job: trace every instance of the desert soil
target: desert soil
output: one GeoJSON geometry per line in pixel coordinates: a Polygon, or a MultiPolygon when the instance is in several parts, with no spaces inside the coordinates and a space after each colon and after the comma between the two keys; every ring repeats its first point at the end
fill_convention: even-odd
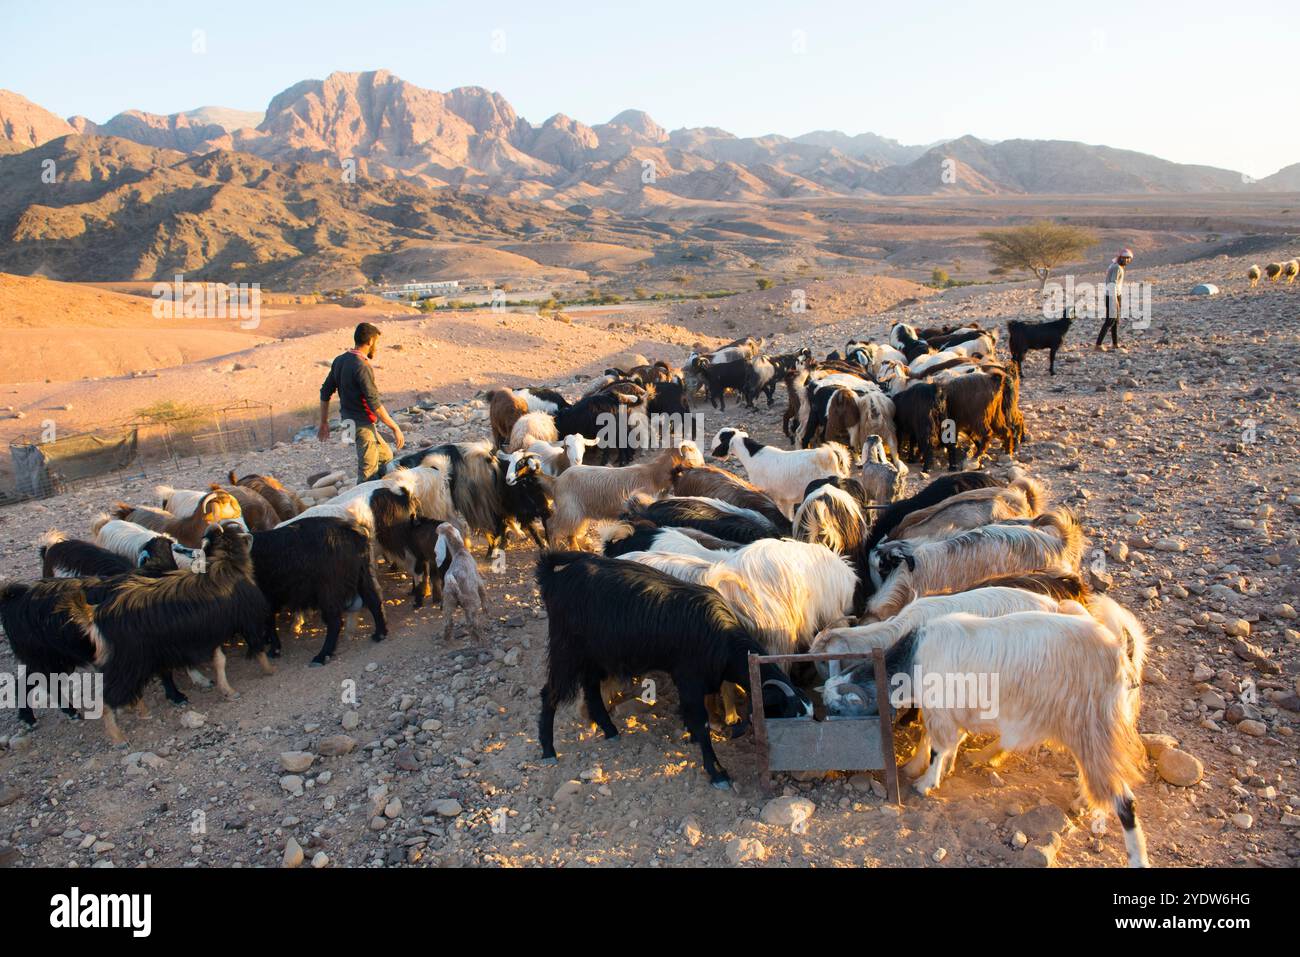
{"type": "MultiPolygon", "coordinates": [[[[13,714],[0,716],[0,862],[32,866],[275,866],[304,857],[320,866],[589,865],[1006,866],[1121,866],[1126,858],[1118,824],[1099,837],[1069,809],[1078,782],[1069,757],[1046,749],[1013,757],[996,770],[972,765],[967,751],[933,798],[905,791],[901,808],[885,802],[879,773],[778,776],[777,805],[758,788],[753,737],[716,743],[736,785],[731,793],[711,789],[679,721],[668,681],[653,708],[633,699],[616,709],[622,735],[607,742],[571,710],[557,720],[558,767],[540,765],[535,722],[545,660],[546,624],[532,579],[535,548],[512,541],[503,572],[487,571],[492,621],[483,645],[458,626],[452,642],[443,642],[439,610],[411,608],[405,580],[384,572],[392,636],[373,645],[367,619],[326,668],[306,667],[323,637],[317,628],[289,641],[273,677],[232,657],[233,701],[183,683],[191,703],[178,710],[150,687],[151,717],[124,716],[127,750],[110,748],[98,724],[44,712],[34,732],[24,733],[13,714]],[[815,806],[806,829],[788,827],[789,813],[815,806]]],[[[1095,319],[1077,323],[1050,379],[1043,353],[1030,356],[1021,398],[1030,437],[1018,458],[1061,502],[1079,511],[1112,593],[1144,621],[1152,643],[1140,724],[1155,751],[1173,741],[1204,765],[1201,780],[1172,785],[1153,769],[1138,791],[1139,812],[1156,866],[1294,866],[1300,858],[1300,776],[1297,769],[1300,524],[1297,417],[1300,287],[1246,289],[1244,259],[1223,259],[1131,273],[1158,283],[1151,329],[1123,332],[1122,352],[1094,353],[1095,319]],[[1218,282],[1223,292],[1213,299],[1186,294],[1195,281],[1218,282]]],[[[487,428],[473,395],[491,385],[548,382],[576,392],[581,380],[630,350],[681,362],[691,342],[743,335],[751,329],[739,299],[700,314],[637,309],[574,316],[571,323],[486,313],[387,321],[379,377],[397,409],[424,392],[428,409],[404,420],[412,443],[479,437],[487,428]]],[[[100,422],[165,396],[276,394],[278,403],[314,405],[322,361],[344,346],[348,324],[161,371],[157,378],[21,385],[15,406],[94,408],[100,422]]],[[[351,449],[313,439],[0,510],[5,577],[32,577],[37,571],[36,539],[49,527],[83,536],[92,517],[116,498],[147,502],[154,480],[186,488],[220,478],[227,468],[274,473],[295,487],[326,466],[352,470],[351,449]]],[[[890,321],[1004,320],[1038,313],[1036,289],[1017,286],[859,308],[849,293],[811,297],[814,315],[780,317],[789,329],[771,329],[761,304],[753,310],[780,350],[808,344],[819,355],[853,337],[883,338],[890,321]]],[[[772,409],[705,411],[707,434],[730,423],[777,442],[783,395],[772,409]]],[[[898,758],[910,756],[915,729],[897,735],[898,758]]]]}

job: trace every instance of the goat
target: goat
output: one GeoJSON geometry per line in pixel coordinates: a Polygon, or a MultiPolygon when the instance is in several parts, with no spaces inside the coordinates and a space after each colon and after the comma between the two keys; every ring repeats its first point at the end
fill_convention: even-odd
{"type": "Polygon", "coordinates": [[[671,485],[672,470],[678,466],[702,464],[698,451],[692,444],[664,450],[655,458],[642,464],[620,468],[582,465],[570,468],[554,481],[554,509],[551,522],[548,526],[548,536],[553,546],[558,543],[573,548],[582,539],[590,522],[614,520],[619,517],[629,496],[638,491],[659,494],[671,485]]]}
{"type": "Polygon", "coordinates": [[[515,423],[529,412],[528,403],[508,388],[501,388],[487,392],[486,398],[488,403],[490,428],[496,447],[504,447],[509,439],[515,423]]]}
{"type": "Polygon", "coordinates": [[[597,440],[587,439],[580,435],[572,434],[564,437],[564,441],[558,444],[550,443],[534,442],[521,452],[513,454],[505,476],[507,484],[512,484],[513,471],[520,455],[533,455],[539,460],[543,473],[555,478],[571,466],[583,464],[586,449],[597,445],[597,440]]]}
{"type": "MultiPolygon", "coordinates": [[[[92,668],[105,651],[94,627],[92,610],[78,580],[58,578],[37,582],[6,582],[0,585],[0,621],[15,659],[25,667],[29,676],[43,676],[45,687],[51,689],[79,669],[92,668]]],[[[22,689],[17,711],[20,722],[30,727],[35,725],[36,719],[27,687],[15,686],[22,689]]],[[[72,718],[78,714],[71,704],[65,704],[62,710],[72,718]]]]}
{"type": "Polygon", "coordinates": [[[1004,487],[995,486],[958,493],[934,505],[914,511],[901,521],[890,534],[891,539],[906,540],[915,544],[943,539],[977,527],[1018,519],[1035,518],[1045,507],[1045,493],[1040,483],[1022,474],[1004,487]]]}
{"type": "Polygon", "coordinates": [[[426,596],[432,596],[435,582],[429,572],[434,556],[436,533],[429,534],[442,519],[420,518],[415,502],[407,489],[379,488],[370,495],[369,502],[374,519],[373,542],[388,559],[411,576],[413,583],[412,598],[416,608],[421,607],[426,596]]]}
{"type": "Polygon", "coordinates": [[[1292,284],[1300,273],[1300,260],[1296,259],[1292,259],[1283,264],[1282,271],[1282,276],[1288,284],[1292,284]]]}
{"type": "Polygon", "coordinates": [[[307,505],[295,491],[287,488],[272,475],[247,474],[241,478],[237,478],[235,471],[231,470],[228,475],[231,486],[247,488],[257,493],[269,503],[280,520],[288,520],[306,509],[307,505]]]}
{"type": "Polygon", "coordinates": [[[1283,270],[1283,264],[1279,262],[1266,264],[1264,272],[1270,282],[1275,282],[1281,277],[1283,270]]]}
{"type": "Polygon", "coordinates": [[[506,527],[509,519],[505,502],[505,475],[511,460],[494,452],[490,442],[483,440],[478,442],[447,444],[424,448],[395,459],[386,467],[390,475],[399,474],[403,468],[413,465],[433,466],[448,477],[450,500],[444,510],[437,512],[421,507],[421,514],[427,517],[453,521],[462,529],[462,533],[477,532],[484,535],[490,556],[504,548],[506,527]]]}
{"type": "Polygon", "coordinates": [[[513,452],[525,449],[537,442],[551,443],[559,441],[559,436],[554,419],[550,414],[543,412],[530,412],[517,419],[512,428],[506,447],[507,451],[513,452]]]}
{"type": "Polygon", "coordinates": [[[918,336],[915,328],[899,321],[891,327],[889,338],[890,344],[902,353],[909,365],[921,356],[926,355],[936,350],[926,341],[918,336]]]}
{"type": "MultiPolygon", "coordinates": [[[[1144,745],[1137,731],[1134,693],[1141,676],[1112,632],[1088,615],[1027,611],[987,619],[959,612],[930,621],[896,641],[886,657],[892,707],[920,707],[924,729],[909,771],[930,763],[913,784],[918,794],[931,795],[954,764],[958,748],[967,734],[994,733],[1007,750],[1027,750],[1052,741],[1070,752],[1078,766],[1081,798],[1096,813],[1110,805],[1122,824],[1130,867],[1148,865],[1144,835],[1136,817],[1132,786],[1142,780],[1146,762],[1144,745]],[[981,700],[965,700],[969,678],[959,687],[952,685],[956,676],[996,676],[996,708],[981,700]]],[[[871,682],[866,688],[866,711],[882,692],[871,682]]]]}
{"type": "Polygon", "coordinates": [[[240,518],[251,531],[265,530],[278,524],[281,518],[270,502],[250,487],[234,485],[226,489],[216,483],[210,483],[208,491],[188,490],[178,490],[166,485],[155,486],[154,491],[162,508],[174,515],[183,515],[191,513],[198,503],[211,491],[225,491],[237,500],[240,507],[240,518]]]}
{"type": "Polygon", "coordinates": [[[967,590],[997,576],[1048,571],[1070,572],[1076,568],[1084,548],[1084,539],[1076,516],[1068,510],[1059,508],[1040,515],[1027,524],[1004,524],[983,526],[943,540],[915,545],[905,542],[886,542],[871,551],[868,561],[872,584],[878,589],[867,603],[867,613],[875,619],[891,617],[914,595],[927,595],[967,590]]]}
{"type": "Polygon", "coordinates": [[[267,609],[263,620],[267,645],[273,658],[282,652],[275,622],[276,612],[318,610],[328,632],[323,645],[310,663],[314,667],[323,665],[335,655],[344,613],[364,606],[374,621],[373,641],[382,641],[387,635],[387,623],[371,550],[371,535],[363,525],[349,518],[330,516],[308,516],[253,535],[251,554],[255,577],[267,609]]]}
{"type": "Polygon", "coordinates": [[[751,376],[759,375],[751,369],[751,360],[747,358],[740,358],[724,362],[716,362],[702,356],[693,360],[692,369],[705,384],[707,397],[712,407],[725,412],[725,394],[728,389],[732,389],[743,394],[747,407],[754,408],[752,399],[756,391],[746,392],[745,387],[751,376]]]}
{"type": "Polygon", "coordinates": [[[691,408],[685,388],[680,382],[668,381],[664,382],[653,382],[647,386],[647,414],[651,416],[676,416],[684,424],[687,438],[693,438],[693,422],[690,416],[691,408]]]}
{"type": "Polygon", "coordinates": [[[621,521],[648,522],[658,527],[670,527],[698,532],[726,542],[746,544],[766,538],[779,538],[784,534],[773,521],[759,512],[715,498],[697,497],[673,497],[657,501],[647,496],[632,496],[619,517],[621,521]]]}
{"type": "Polygon", "coordinates": [[[459,529],[448,522],[437,525],[437,563],[443,570],[443,591],[444,641],[450,641],[453,633],[454,615],[456,607],[462,608],[474,640],[483,641],[478,619],[486,615],[487,605],[486,591],[475,560],[466,545],[459,529]]]}
{"type": "Polygon", "coordinates": [[[699,497],[717,499],[759,513],[770,521],[778,533],[783,536],[791,532],[791,521],[767,494],[749,482],[719,467],[707,465],[674,469],[672,476],[672,490],[674,495],[684,497],[699,497]]]}
{"type": "Polygon", "coordinates": [[[526,530],[539,548],[545,547],[545,529],[553,513],[552,501],[555,494],[554,481],[542,471],[540,458],[525,454],[509,465],[502,490],[502,504],[505,515],[521,531],[526,530]]]}
{"type": "Polygon", "coordinates": [[[130,522],[170,536],[187,547],[197,548],[204,539],[205,533],[210,525],[226,520],[241,520],[242,512],[239,503],[229,492],[218,488],[203,494],[192,510],[183,516],[175,515],[162,509],[140,506],[134,506],[121,502],[115,504],[113,517],[130,522]]]}
{"type": "Polygon", "coordinates": [[[866,538],[867,524],[863,510],[865,493],[856,479],[835,479],[815,481],[809,484],[805,497],[794,515],[793,536],[797,541],[820,544],[841,555],[852,556],[858,552],[866,538]]]}
{"type": "Polygon", "coordinates": [[[917,381],[894,396],[896,431],[900,458],[908,460],[921,460],[923,472],[932,470],[935,448],[942,443],[942,424],[948,417],[947,401],[943,390],[935,385],[917,381]]]}
{"type": "Polygon", "coordinates": [[[748,407],[754,408],[754,400],[761,391],[766,396],[768,409],[772,407],[776,385],[787,373],[798,367],[806,350],[800,352],[774,356],[762,355],[755,358],[749,363],[741,389],[748,407]]]}
{"type": "Polygon", "coordinates": [[[39,549],[43,578],[64,578],[107,577],[129,573],[139,568],[147,572],[176,570],[178,566],[173,551],[174,541],[165,536],[152,536],[144,547],[131,559],[103,547],[89,542],[68,539],[60,533],[50,530],[42,539],[39,549]]]}
{"type": "MultiPolygon", "coordinates": [[[[540,696],[539,735],[544,763],[558,763],[554,742],[555,711],[582,691],[589,716],[609,739],[619,735],[601,694],[601,681],[608,677],[628,679],[654,670],[669,673],[677,689],[682,717],[692,741],[700,746],[703,766],[714,788],[729,789],[731,779],[719,764],[710,739],[705,698],[728,681],[750,691],[748,658],[765,650],[745,628],[715,590],[685,582],[639,563],[575,552],[545,553],[538,561],[537,580],[548,614],[548,678],[540,696]]],[[[762,707],[769,717],[811,717],[811,700],[800,690],[793,688],[776,665],[760,665],[762,707]]]]}
{"type": "Polygon", "coordinates": [[[659,527],[646,520],[619,521],[609,526],[602,532],[603,554],[607,557],[620,557],[631,552],[661,552],[713,559],[716,552],[733,551],[741,547],[740,543],[724,540],[708,534],[687,528],[659,527]]]}
{"type": "MultiPolygon", "coordinates": [[[[972,440],[974,454],[977,459],[984,454],[993,438],[998,438],[1007,453],[1014,455],[1018,437],[1017,430],[1008,419],[1008,409],[1015,406],[1014,400],[1008,397],[1007,390],[1016,388],[1012,376],[997,369],[986,368],[978,373],[961,376],[942,386],[948,414],[958,434],[951,437],[956,441],[963,432],[972,440]]],[[[948,442],[949,469],[955,469],[966,455],[959,441],[948,442]]]]}
{"type": "Polygon", "coordinates": [[[1031,323],[1018,320],[1010,320],[1007,324],[1011,357],[1019,374],[1023,375],[1023,360],[1029,351],[1049,349],[1049,374],[1055,376],[1054,366],[1057,353],[1074,320],[1068,315],[1062,318],[1048,322],[1031,323]]]}
{"type": "Polygon", "coordinates": [[[864,547],[869,551],[885,538],[893,534],[894,529],[912,512],[931,506],[957,493],[977,488],[983,488],[1003,484],[985,472],[968,471],[938,477],[911,497],[893,502],[887,508],[879,511],[864,547]]]}
{"type": "Polygon", "coordinates": [[[845,559],[824,545],[790,540],[764,539],[731,551],[713,552],[707,557],[659,552],[626,553],[620,557],[654,567],[682,580],[707,585],[718,591],[752,636],[771,654],[791,654],[806,648],[817,633],[831,623],[843,619],[852,608],[858,577],[845,559]]]}
{"type": "Polygon", "coordinates": [[[583,397],[579,401],[555,414],[555,424],[559,435],[579,434],[590,439],[597,439],[602,449],[602,463],[607,462],[611,448],[618,448],[618,464],[623,465],[631,461],[635,445],[629,441],[621,441],[631,433],[630,425],[647,415],[647,398],[645,390],[629,383],[634,391],[601,392],[583,397]]]}
{"type": "Polygon", "coordinates": [[[862,458],[861,483],[867,503],[888,505],[902,495],[909,470],[906,464],[897,459],[892,461],[880,434],[866,435],[862,458]]]}
{"type": "Polygon", "coordinates": [[[833,443],[813,449],[789,451],[755,442],[745,431],[724,427],[715,436],[711,445],[711,455],[723,459],[733,456],[741,461],[751,482],[770,496],[784,514],[791,516],[802,499],[808,483],[816,479],[836,475],[848,478],[852,464],[851,455],[844,446],[833,443]]]}
{"type": "Polygon", "coordinates": [[[1247,274],[1250,286],[1253,288],[1257,286],[1262,276],[1262,271],[1260,266],[1256,264],[1249,267],[1247,274]]]}
{"type": "Polygon", "coordinates": [[[136,574],[101,580],[95,584],[83,581],[89,601],[93,604],[93,627],[104,647],[94,663],[104,675],[105,729],[114,744],[125,743],[114,714],[117,709],[139,700],[148,679],[180,667],[192,667],[209,660],[213,662],[218,690],[229,699],[238,696],[227,680],[222,645],[238,636],[244,637],[249,657],[256,657],[266,674],[273,670],[266,657],[263,626],[269,607],[253,577],[253,562],[250,554],[251,534],[238,521],[228,520],[209,528],[200,540],[204,555],[203,574],[177,570],[153,578],[136,574]]]}

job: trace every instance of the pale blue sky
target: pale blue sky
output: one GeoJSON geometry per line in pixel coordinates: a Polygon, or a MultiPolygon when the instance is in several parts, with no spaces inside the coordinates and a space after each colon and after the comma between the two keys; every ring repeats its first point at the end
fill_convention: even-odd
{"type": "Polygon", "coordinates": [[[1205,0],[1068,3],[996,0],[958,4],[911,0],[896,3],[643,0],[639,2],[333,2],[113,3],[66,0],[55,5],[0,0],[1,84],[64,116],[80,113],[100,122],[128,107],[164,114],[208,104],[262,110],[273,95],[295,82],[341,70],[385,69],[434,90],[475,84],[499,91],[534,124],[559,111],[594,125],[629,107],[644,109],[665,127],[717,125],[739,135],[796,134],[821,128],[876,132],[908,143],[927,143],[968,133],[995,140],[1015,137],[1072,139],[1149,152],[1172,160],[1221,166],[1261,177],[1300,160],[1300,126],[1294,119],[1295,60],[1300,48],[1300,29],[1285,6],[1250,8],[1205,0]],[[207,53],[191,53],[192,31],[205,30],[207,53]],[[493,31],[503,31],[504,51],[493,52],[493,31]],[[805,53],[796,53],[796,31],[802,31],[805,53]]]}

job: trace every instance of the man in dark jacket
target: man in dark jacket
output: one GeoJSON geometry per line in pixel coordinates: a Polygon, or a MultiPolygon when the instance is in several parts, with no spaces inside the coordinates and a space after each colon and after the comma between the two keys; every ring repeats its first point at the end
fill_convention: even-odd
{"type": "Polygon", "coordinates": [[[380,332],[374,325],[362,322],[354,331],[354,348],[343,353],[334,360],[320,391],[320,421],[318,437],[322,443],[328,441],[330,433],[328,423],[331,398],[336,391],[339,396],[341,418],[346,426],[351,421],[354,431],[358,468],[358,483],[378,478],[394,454],[378,432],[377,425],[380,421],[391,430],[398,450],[404,446],[404,436],[381,402],[371,366],[380,332]]]}

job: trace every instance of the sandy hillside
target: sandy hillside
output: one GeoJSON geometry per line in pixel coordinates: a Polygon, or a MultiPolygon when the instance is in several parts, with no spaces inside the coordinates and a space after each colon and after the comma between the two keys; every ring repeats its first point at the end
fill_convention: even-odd
{"type": "MultiPolygon", "coordinates": [[[[322,637],[317,630],[289,642],[274,677],[241,659],[231,662],[237,702],[184,684],[191,704],[176,710],[150,688],[151,718],[124,717],[129,749],[111,749],[97,724],[44,714],[35,732],[23,735],[11,714],[0,718],[0,862],[27,865],[278,865],[295,844],[330,866],[557,865],[938,866],[1121,866],[1123,838],[1113,818],[1102,836],[1069,811],[1077,780],[1070,760],[1047,749],[1012,757],[997,769],[973,766],[967,750],[934,798],[906,793],[901,808],[885,804],[878,774],[782,776],[777,786],[814,806],[805,834],[763,819],[770,798],[756,787],[753,738],[716,742],[720,759],[736,780],[731,794],[711,789],[675,713],[675,694],[662,682],[656,706],[626,700],[616,711],[621,737],[607,742],[570,709],[557,719],[558,767],[539,765],[535,709],[544,671],[546,622],[531,579],[534,549],[514,542],[502,573],[488,573],[492,623],[486,644],[475,644],[461,628],[444,643],[437,610],[412,610],[401,579],[385,578],[392,637],[373,646],[368,620],[325,669],[306,668],[322,637]],[[299,750],[311,756],[309,769],[291,774],[284,766],[299,750]],[[340,702],[340,682],[356,681],[358,703],[340,702]]],[[[1134,272],[1160,282],[1151,330],[1124,333],[1124,352],[1099,354],[1090,347],[1096,321],[1079,321],[1050,379],[1041,354],[1030,356],[1022,397],[1029,435],[1019,461],[1081,515],[1093,547],[1104,550],[1110,592],[1140,617],[1152,637],[1140,724],[1154,752],[1171,744],[1201,762],[1204,776],[1174,784],[1152,769],[1136,793],[1153,865],[1294,867],[1300,859],[1300,780],[1296,743],[1300,711],[1297,569],[1300,565],[1300,488],[1295,351],[1300,345],[1300,289],[1246,289],[1242,258],[1134,272]],[[1220,283],[1224,294],[1210,300],[1185,294],[1200,279],[1220,283]]],[[[533,377],[579,391],[571,375],[628,346],[679,359],[693,331],[648,349],[663,328],[626,315],[587,319],[529,346],[537,319],[464,316],[454,350],[412,321],[389,330],[380,383],[408,377],[409,389],[436,380],[449,401],[409,421],[412,439],[445,441],[484,434],[483,411],[459,401],[481,381],[533,377]]],[[[81,534],[94,514],[115,497],[145,501],[156,478],[192,488],[231,467],[276,473],[296,486],[325,465],[350,466],[350,448],[310,441],[0,510],[5,575],[31,576],[36,568],[35,539],[50,526],[81,534]]],[[[854,336],[883,336],[890,318],[949,321],[979,315],[997,322],[1036,311],[1033,291],[1021,288],[930,301],[777,338],[777,349],[808,344],[820,353],[854,336]]],[[[254,373],[190,372],[231,392],[267,377],[287,392],[309,394],[330,338],[263,346],[254,373]]],[[[738,423],[763,440],[779,439],[780,400],[772,410],[707,412],[705,430],[738,423]]],[[[914,728],[897,736],[898,758],[910,756],[914,728]]]]}

